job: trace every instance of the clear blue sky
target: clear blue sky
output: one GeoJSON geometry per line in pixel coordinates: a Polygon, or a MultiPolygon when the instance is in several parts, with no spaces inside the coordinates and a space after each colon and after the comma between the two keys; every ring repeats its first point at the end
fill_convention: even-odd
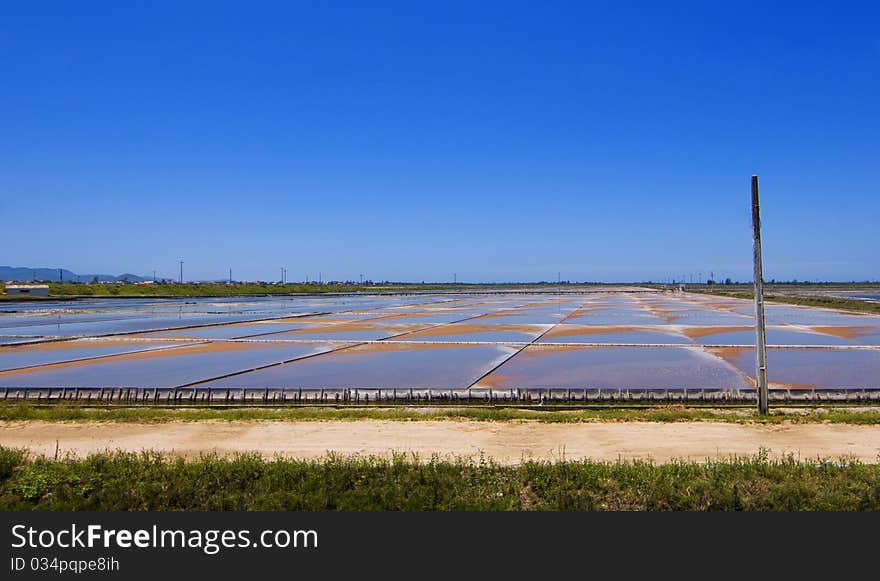
{"type": "Polygon", "coordinates": [[[749,175],[761,174],[766,279],[879,279],[880,271],[880,9],[872,2],[699,2],[693,3],[555,2],[64,2],[5,2],[0,18],[0,265],[67,267],[78,272],[177,275],[177,260],[184,259],[187,279],[220,278],[232,267],[236,278],[277,280],[284,265],[290,280],[331,279],[451,280],[454,272],[464,281],[556,280],[655,280],[707,272],[748,281],[751,267],[749,175]]]}

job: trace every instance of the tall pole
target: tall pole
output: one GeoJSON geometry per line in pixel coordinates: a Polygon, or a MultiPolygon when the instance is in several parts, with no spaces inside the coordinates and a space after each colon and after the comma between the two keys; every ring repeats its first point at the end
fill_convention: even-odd
{"type": "Polygon", "coordinates": [[[229,283],[231,284],[233,282],[232,275],[232,270],[233,269],[229,268],[229,283]]]}
{"type": "Polygon", "coordinates": [[[763,415],[769,414],[765,334],[765,326],[762,269],[761,232],[758,181],[758,175],[752,175],[751,181],[753,240],[754,280],[755,310],[756,314],[756,386],[758,398],[758,414],[763,415]]]}
{"type": "Polygon", "coordinates": [[[180,270],[179,277],[179,283],[182,284],[183,282],[183,267],[184,261],[180,260],[182,261],[179,261],[180,270]]]}

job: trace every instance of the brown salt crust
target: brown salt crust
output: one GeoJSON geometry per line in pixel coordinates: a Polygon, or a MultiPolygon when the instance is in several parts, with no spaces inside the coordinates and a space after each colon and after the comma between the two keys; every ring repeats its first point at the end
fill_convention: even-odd
{"type": "MultiPolygon", "coordinates": [[[[221,327],[238,328],[245,330],[250,326],[255,326],[268,324],[301,323],[312,325],[312,322],[295,319],[275,319],[267,321],[258,321],[243,323],[232,323],[225,325],[209,325],[196,327],[175,329],[168,329],[128,334],[123,337],[132,338],[152,338],[158,335],[165,335],[168,333],[176,333],[175,337],[180,338],[203,339],[195,334],[201,330],[221,327]]],[[[333,321],[327,320],[323,320],[324,323],[333,323],[333,321]]],[[[349,322],[348,318],[339,322],[349,322]]]]}
{"type": "MultiPolygon", "coordinates": [[[[241,343],[233,342],[214,341],[195,344],[187,344],[177,347],[114,355],[100,358],[101,362],[114,361],[130,361],[177,355],[197,355],[209,353],[216,353],[232,351],[238,349],[242,349],[244,345],[255,345],[251,343],[241,343]]],[[[39,368],[73,368],[94,363],[95,359],[84,359],[70,362],[54,363],[42,365],[39,368]]],[[[6,376],[21,373],[34,372],[34,367],[0,372],[0,376],[6,376]]]]}
{"type": "Polygon", "coordinates": [[[562,345],[550,343],[533,343],[524,348],[517,356],[518,361],[523,358],[538,357],[545,355],[547,351],[562,352],[572,352],[602,349],[624,349],[628,348],[611,345],[562,345]]]}
{"type": "MultiPolygon", "coordinates": [[[[161,343],[149,342],[140,343],[129,340],[114,340],[110,339],[97,341],[88,339],[73,339],[75,340],[30,344],[24,344],[11,346],[9,352],[20,353],[25,353],[48,352],[80,347],[103,346],[117,347],[128,346],[142,346],[161,345],[161,343]]],[[[174,342],[169,342],[170,346],[174,342]]]]}
{"type": "Polygon", "coordinates": [[[656,307],[649,307],[652,314],[669,322],[672,322],[677,318],[668,314],[677,311],[673,309],[660,308],[656,307]]]}
{"type": "Polygon", "coordinates": [[[718,327],[690,327],[682,330],[683,334],[690,338],[699,338],[711,335],[730,332],[748,331],[753,329],[752,327],[730,326],[722,326],[718,327]]]}
{"type": "Polygon", "coordinates": [[[564,327],[558,326],[553,328],[544,335],[548,338],[555,337],[563,337],[583,335],[589,335],[613,333],[627,333],[641,331],[647,331],[664,332],[653,328],[630,326],[610,326],[578,325],[569,324],[564,327]]]}
{"type": "Polygon", "coordinates": [[[479,319],[484,319],[501,317],[510,316],[512,313],[501,311],[497,311],[499,312],[494,312],[485,314],[474,318],[479,319]]]}
{"type": "Polygon", "coordinates": [[[355,354],[376,353],[395,351],[416,351],[464,348],[475,347],[479,345],[474,345],[447,343],[403,343],[391,341],[385,341],[381,342],[374,342],[356,346],[346,350],[345,353],[355,354]]]}
{"type": "Polygon", "coordinates": [[[705,349],[723,359],[728,360],[735,358],[750,350],[754,349],[753,347],[744,346],[740,347],[710,347],[705,349]]]}
{"type": "MultiPolygon", "coordinates": [[[[768,388],[773,389],[782,389],[803,390],[815,389],[816,385],[789,383],[777,382],[769,381],[768,384],[768,388]]],[[[754,385],[755,381],[750,378],[751,381],[754,385]]]]}
{"type": "MultiPolygon", "coordinates": [[[[297,323],[322,320],[330,320],[328,319],[334,315],[302,315],[304,316],[288,317],[277,319],[262,320],[249,322],[244,324],[282,324],[297,323]]],[[[347,321],[352,319],[338,319],[347,321]]],[[[353,312],[348,314],[354,314],[353,312]]]]}
{"type": "Polygon", "coordinates": [[[401,313],[387,315],[383,315],[368,319],[362,319],[363,321],[378,322],[390,321],[418,317],[433,317],[442,316],[449,313],[436,312],[426,311],[428,312],[420,311],[415,312],[401,313]]]}
{"type": "MultiPolygon", "coordinates": [[[[520,375],[504,375],[491,373],[487,376],[479,380],[473,387],[476,388],[502,388],[502,384],[513,382],[524,376],[520,375]]],[[[507,390],[507,387],[503,388],[507,390]]]]}
{"type": "Polygon", "coordinates": [[[322,324],[333,324],[364,321],[372,319],[355,318],[335,317],[331,315],[327,315],[325,316],[313,316],[292,319],[288,320],[287,319],[275,320],[276,322],[295,323],[322,324]]]}
{"type": "Polygon", "coordinates": [[[809,327],[814,331],[824,334],[846,339],[856,339],[868,335],[877,330],[875,327],[846,327],[824,326],[809,327]]]}
{"type": "Polygon", "coordinates": [[[245,327],[267,325],[282,325],[294,323],[295,324],[307,322],[302,320],[301,318],[287,318],[283,319],[276,319],[252,321],[240,323],[234,323],[227,325],[222,325],[224,326],[245,327]]]}
{"type": "Polygon", "coordinates": [[[386,324],[358,321],[356,322],[347,322],[323,326],[318,326],[301,329],[297,329],[284,332],[285,335],[290,334],[309,334],[319,332],[335,333],[339,332],[358,331],[383,330],[393,331],[397,330],[404,332],[410,329],[417,329],[422,328],[425,324],[386,324]]]}
{"type": "Polygon", "coordinates": [[[540,333],[547,326],[543,325],[534,325],[514,324],[510,325],[498,324],[485,324],[459,323],[457,324],[446,324],[409,334],[408,337],[432,337],[450,335],[459,335],[486,332],[502,332],[506,331],[528,333],[540,333]]]}
{"type": "MultiPolygon", "coordinates": [[[[197,328],[169,329],[152,331],[135,333],[122,335],[125,337],[131,339],[151,339],[158,335],[172,332],[176,332],[180,333],[175,338],[187,338],[188,336],[183,334],[187,332],[195,332],[206,327],[199,327],[197,328]]],[[[158,338],[166,338],[164,337],[155,337],[158,338]]],[[[195,337],[189,336],[191,339],[195,337]]]]}

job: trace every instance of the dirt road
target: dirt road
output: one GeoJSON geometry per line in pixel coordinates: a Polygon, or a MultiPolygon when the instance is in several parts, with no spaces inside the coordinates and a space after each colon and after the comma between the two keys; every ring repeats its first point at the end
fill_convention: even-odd
{"type": "Polygon", "coordinates": [[[880,461],[880,427],[836,424],[801,424],[767,425],[708,422],[676,423],[649,423],[643,422],[564,424],[525,422],[430,421],[401,422],[397,421],[367,420],[359,421],[306,421],[302,422],[246,421],[233,422],[211,421],[140,424],[130,423],[0,422],[0,446],[25,447],[38,454],[53,456],[57,442],[60,452],[79,455],[115,449],[134,451],[149,449],[190,457],[206,452],[225,454],[254,451],[268,457],[278,454],[286,457],[319,458],[331,450],[338,453],[388,456],[393,451],[414,452],[425,460],[435,453],[444,456],[478,456],[482,454],[503,463],[516,463],[524,459],[584,459],[609,460],[641,458],[663,463],[675,459],[705,460],[756,454],[764,446],[773,458],[792,453],[803,459],[852,457],[871,464],[880,461]]]}

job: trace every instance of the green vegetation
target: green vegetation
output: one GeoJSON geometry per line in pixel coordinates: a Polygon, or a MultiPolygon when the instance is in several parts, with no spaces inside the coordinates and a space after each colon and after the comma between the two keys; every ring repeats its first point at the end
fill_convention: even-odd
{"type": "Polygon", "coordinates": [[[94,407],[71,407],[55,404],[41,406],[21,404],[0,405],[0,421],[93,421],[159,423],[165,422],[214,420],[225,421],[329,421],[388,420],[396,421],[461,420],[500,422],[507,421],[534,421],[548,423],[615,422],[640,421],[656,422],[711,421],[742,423],[753,422],[776,424],[785,422],[796,423],[833,423],[875,425],[880,424],[880,410],[868,408],[824,409],[775,409],[769,417],[759,417],[753,409],[707,409],[673,406],[638,409],[614,408],[605,409],[553,410],[551,406],[538,410],[492,407],[417,408],[411,407],[364,408],[342,407],[213,408],[209,407],[193,408],[133,407],[110,408],[94,407]]]}
{"type": "MultiPolygon", "coordinates": [[[[766,286],[764,295],[766,301],[803,306],[837,309],[863,313],[880,314],[880,302],[841,298],[829,296],[790,294],[786,293],[797,292],[787,288],[785,294],[781,293],[772,286],[766,286]]],[[[688,291],[721,296],[744,299],[754,300],[754,293],[749,291],[748,287],[734,290],[730,289],[694,288],[688,287],[688,291]]]]}
{"type": "Polygon", "coordinates": [[[525,288],[537,289],[558,288],[556,283],[506,283],[488,284],[452,283],[399,283],[395,282],[360,284],[345,282],[319,283],[293,283],[249,282],[229,284],[218,282],[185,283],[181,284],[160,282],[155,284],[111,283],[63,283],[44,281],[49,287],[49,297],[42,297],[0,294],[0,300],[44,300],[62,297],[72,298],[81,297],[118,298],[169,297],[208,297],[286,295],[364,292],[369,293],[441,291],[468,291],[525,288]]]}
{"type": "Polygon", "coordinates": [[[681,462],[661,465],[644,462],[527,462],[517,466],[503,466],[485,460],[427,461],[400,455],[392,459],[328,457],[320,461],[276,459],[266,460],[252,454],[225,459],[210,455],[187,461],[151,453],[118,453],[94,455],[84,459],[28,458],[25,452],[0,447],[0,510],[444,510],[880,510],[880,465],[840,462],[806,463],[792,459],[770,460],[763,453],[753,458],[703,464],[681,462]]]}
{"type": "Polygon", "coordinates": [[[364,286],[348,284],[306,284],[238,283],[234,284],[214,283],[157,284],[149,285],[125,284],[64,284],[52,283],[49,290],[50,296],[63,296],[163,297],[167,296],[180,297],[192,297],[256,295],[315,294],[366,291],[393,291],[408,290],[402,285],[374,286],[364,286]]]}
{"type": "MultiPolygon", "coordinates": [[[[654,283],[572,283],[568,282],[502,283],[416,283],[390,282],[357,284],[353,282],[309,283],[241,282],[230,284],[222,282],[198,282],[179,284],[167,282],[146,285],[130,283],[61,283],[50,281],[36,281],[49,286],[49,299],[87,297],[118,298],[258,296],[365,292],[370,293],[444,291],[486,291],[512,289],[549,290],[560,289],[571,291],[578,288],[629,285],[668,291],[672,286],[654,283]]],[[[814,306],[856,310],[864,312],[880,312],[880,305],[871,302],[818,296],[816,292],[864,290],[880,291],[880,285],[868,283],[770,283],[764,286],[769,300],[814,306]]],[[[688,291],[751,299],[751,284],[730,282],[725,284],[715,283],[711,284],[697,283],[685,284],[688,291]]],[[[32,301],[47,300],[47,297],[0,294],[0,300],[32,301]]]]}

